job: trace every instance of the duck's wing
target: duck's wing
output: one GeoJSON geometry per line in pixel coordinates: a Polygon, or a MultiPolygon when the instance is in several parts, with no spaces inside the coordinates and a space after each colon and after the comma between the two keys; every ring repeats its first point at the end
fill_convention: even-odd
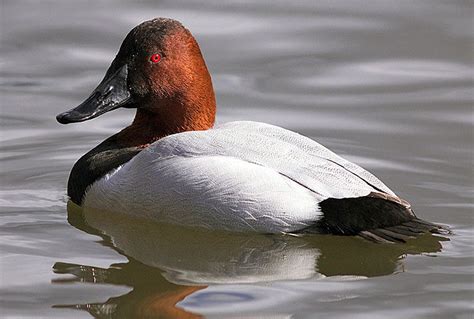
{"type": "Polygon", "coordinates": [[[255,164],[270,168],[324,198],[352,198],[366,196],[372,193],[380,193],[395,197],[394,193],[376,177],[359,166],[342,158],[318,143],[304,136],[276,126],[256,122],[240,121],[238,122],[231,122],[207,131],[196,131],[177,134],[166,137],[147,148],[146,152],[152,152],[155,159],[179,156],[189,157],[212,156],[224,156],[236,158],[255,164]]]}

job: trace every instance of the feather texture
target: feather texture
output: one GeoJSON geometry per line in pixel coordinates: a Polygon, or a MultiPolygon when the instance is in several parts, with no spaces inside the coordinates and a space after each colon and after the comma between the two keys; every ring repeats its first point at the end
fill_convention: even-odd
{"type": "Polygon", "coordinates": [[[86,195],[84,206],[111,210],[183,225],[239,231],[252,230],[262,232],[291,232],[310,226],[321,217],[319,203],[328,198],[349,198],[365,196],[373,192],[381,192],[395,196],[393,192],[374,176],[360,167],[345,160],[311,139],[279,127],[255,122],[232,122],[210,130],[185,132],[166,137],[154,143],[118,169],[93,184],[86,195]]]}

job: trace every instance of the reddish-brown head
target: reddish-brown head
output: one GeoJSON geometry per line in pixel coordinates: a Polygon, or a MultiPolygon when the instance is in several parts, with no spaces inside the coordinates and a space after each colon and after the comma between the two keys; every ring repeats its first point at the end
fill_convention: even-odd
{"type": "Polygon", "coordinates": [[[143,135],[143,131],[148,131],[147,135],[153,135],[157,137],[188,130],[203,130],[212,127],[215,117],[215,98],[210,75],[198,45],[192,34],[177,21],[171,19],[159,18],[144,22],[131,30],[123,42],[119,51],[102,81],[87,100],[76,108],[58,115],[57,119],[61,123],[79,122],[91,119],[118,107],[137,108],[137,113],[134,122],[127,133],[127,138],[133,138],[133,134],[143,135]]]}

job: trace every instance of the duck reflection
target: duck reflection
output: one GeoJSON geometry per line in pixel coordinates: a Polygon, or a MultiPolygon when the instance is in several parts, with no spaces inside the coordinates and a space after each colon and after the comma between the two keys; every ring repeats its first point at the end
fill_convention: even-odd
{"type": "Polygon", "coordinates": [[[57,262],[53,267],[55,274],[73,274],[74,278],[60,279],[54,280],[53,283],[81,282],[99,284],[110,284],[134,287],[131,291],[124,295],[110,298],[104,303],[95,303],[64,305],[56,305],[55,308],[69,308],[87,311],[96,318],[202,318],[200,316],[175,307],[177,303],[192,293],[206,287],[204,286],[179,286],[168,282],[161,274],[159,269],[147,266],[130,258],[128,263],[113,264],[107,269],[89,266],[57,262]]]}
{"type": "Polygon", "coordinates": [[[56,283],[75,281],[99,284],[112,284],[132,287],[132,291],[122,296],[111,298],[106,303],[98,303],[55,306],[86,310],[96,318],[134,317],[147,318],[173,317],[198,319],[199,315],[187,312],[174,306],[190,294],[214,284],[236,284],[308,279],[329,276],[344,275],[369,277],[386,275],[403,270],[403,258],[408,254],[433,253],[441,250],[441,241],[446,239],[428,234],[404,244],[376,244],[354,237],[319,235],[300,237],[285,235],[267,235],[215,232],[154,223],[102,211],[84,210],[70,202],[68,206],[68,220],[73,226],[89,233],[102,236],[104,244],[111,247],[129,259],[128,263],[114,264],[107,269],[89,266],[57,262],[53,267],[55,273],[73,275],[74,279],[56,279],[56,283]]]}

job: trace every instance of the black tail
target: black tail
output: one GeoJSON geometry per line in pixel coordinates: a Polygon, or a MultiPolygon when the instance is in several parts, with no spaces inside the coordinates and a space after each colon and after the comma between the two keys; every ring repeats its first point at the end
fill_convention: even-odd
{"type": "Polygon", "coordinates": [[[444,226],[434,224],[417,218],[410,206],[409,203],[397,197],[390,195],[378,193],[372,193],[367,196],[355,198],[344,198],[340,199],[330,198],[325,200],[320,203],[320,207],[323,214],[322,218],[302,231],[306,233],[321,233],[341,235],[348,235],[359,236],[368,240],[379,242],[406,242],[408,239],[417,237],[425,233],[449,233],[449,230],[444,226]]]}
{"type": "Polygon", "coordinates": [[[381,228],[360,231],[357,235],[365,239],[379,243],[383,243],[406,242],[407,240],[415,238],[426,233],[446,234],[450,233],[449,229],[445,226],[439,225],[416,218],[399,225],[381,228]]]}

